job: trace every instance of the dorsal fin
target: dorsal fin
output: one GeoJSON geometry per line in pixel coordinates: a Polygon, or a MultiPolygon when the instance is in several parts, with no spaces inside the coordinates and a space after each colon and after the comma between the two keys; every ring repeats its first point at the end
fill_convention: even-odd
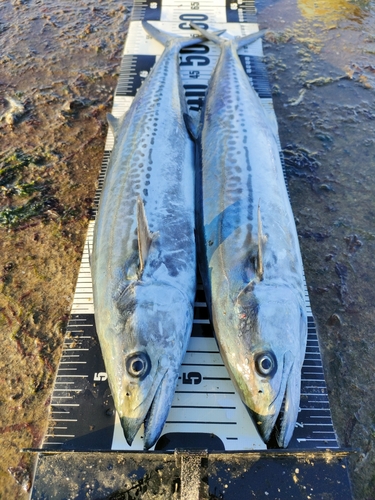
{"type": "Polygon", "coordinates": [[[149,229],[143,202],[140,196],[138,196],[137,203],[137,232],[138,240],[139,262],[139,270],[140,276],[144,269],[145,265],[149,252],[152,242],[157,233],[151,233],[149,229]]]}
{"type": "Polygon", "coordinates": [[[199,113],[193,116],[186,113],[183,114],[185,125],[189,133],[193,140],[197,140],[199,138],[201,131],[201,114],[199,111],[199,113]]]}
{"type": "Polygon", "coordinates": [[[263,279],[264,272],[263,259],[263,248],[262,250],[263,240],[262,223],[261,219],[260,202],[258,205],[258,245],[257,260],[257,264],[256,273],[260,281],[264,280],[263,279]]]}
{"type": "Polygon", "coordinates": [[[107,120],[110,128],[113,134],[115,139],[116,139],[120,125],[121,120],[113,115],[109,113],[107,113],[107,120]]]}

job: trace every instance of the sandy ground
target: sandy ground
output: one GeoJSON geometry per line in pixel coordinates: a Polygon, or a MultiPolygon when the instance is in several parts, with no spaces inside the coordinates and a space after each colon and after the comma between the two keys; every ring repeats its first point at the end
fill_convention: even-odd
{"type": "Polygon", "coordinates": [[[0,326],[1,330],[0,357],[1,385],[0,404],[0,499],[26,498],[32,475],[32,456],[20,453],[21,448],[38,446],[44,434],[50,395],[71,304],[103,151],[107,128],[105,114],[110,110],[127,27],[127,10],[122,1],[79,1],[3,1],[0,6],[0,35],[1,39],[0,66],[0,114],[10,110],[0,123],[1,144],[0,239],[1,256],[0,267],[0,326]]]}
{"type": "MultiPolygon", "coordinates": [[[[128,9],[121,0],[5,0],[0,5],[0,152],[0,367],[2,384],[0,394],[0,499],[26,498],[32,476],[33,458],[20,449],[40,445],[45,429],[50,396],[72,298],[102,157],[107,127],[104,114],[110,110],[127,26],[128,9]]],[[[270,28],[265,45],[266,58],[273,89],[282,145],[285,151],[292,202],[297,222],[313,309],[318,325],[335,427],[342,445],[359,450],[350,461],[350,471],[356,500],[375,499],[375,452],[374,283],[373,248],[375,236],[373,194],[375,190],[374,77],[374,39],[365,36],[375,25],[370,3],[349,11],[351,18],[345,22],[339,17],[326,16],[324,21],[308,10],[308,4],[279,1],[272,6],[262,5],[259,12],[260,22],[270,28]],[[366,49],[358,54],[358,43],[366,49]]],[[[348,9],[347,5],[338,2],[335,6],[348,9]]]]}
{"type": "Polygon", "coordinates": [[[267,66],[272,86],[281,142],[286,160],[286,168],[293,209],[296,220],[313,313],[317,324],[334,424],[341,446],[356,450],[349,461],[354,497],[358,500],[371,500],[375,498],[375,369],[372,361],[375,352],[374,321],[374,279],[373,253],[375,233],[374,219],[375,211],[374,196],[375,142],[374,123],[375,70],[374,3],[366,3],[299,0],[295,3],[282,1],[263,5],[258,16],[261,25],[271,28],[265,46],[267,66]]]}

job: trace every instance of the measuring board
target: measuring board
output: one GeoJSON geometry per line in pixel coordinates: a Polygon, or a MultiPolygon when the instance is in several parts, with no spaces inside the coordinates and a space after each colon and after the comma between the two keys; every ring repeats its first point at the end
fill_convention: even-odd
{"type": "MultiPolygon", "coordinates": [[[[60,363],[52,396],[49,426],[43,444],[43,450],[143,450],[142,427],[130,448],[126,442],[113,403],[96,333],[89,257],[96,215],[90,223],[60,363]]],[[[266,448],[245,408],[236,392],[225,367],[214,339],[202,286],[198,286],[196,298],[193,331],[185,358],[182,364],[173,402],[161,436],[155,446],[155,450],[173,450],[188,444],[200,446],[212,450],[260,450],[266,448]]],[[[149,20],[162,30],[186,36],[190,31],[189,22],[193,21],[208,29],[226,29],[232,36],[245,35],[259,30],[255,22],[255,10],[253,2],[236,3],[214,0],[195,2],[182,1],[174,7],[172,0],[163,2],[135,2],[123,56],[113,107],[113,115],[121,117],[130,106],[136,92],[162,52],[164,48],[143,31],[141,19],[149,20]]],[[[306,355],[303,367],[300,409],[297,425],[288,449],[337,449],[338,445],[332,422],[317,335],[306,286],[305,297],[308,316],[308,335],[306,355]]],[[[194,113],[201,108],[210,76],[219,55],[219,48],[208,41],[195,46],[183,49],[181,53],[181,73],[189,110],[194,113]]],[[[262,44],[260,40],[240,50],[240,59],[270,118],[275,120],[270,89],[262,57],[262,44]]],[[[95,200],[94,214],[97,207],[103,182],[113,143],[113,136],[109,130],[106,144],[98,190],[95,200]]]]}
{"type": "MultiPolygon", "coordinates": [[[[271,498],[321,498],[325,495],[342,500],[351,498],[349,482],[332,422],[318,339],[305,284],[305,298],[308,317],[308,334],[306,354],[302,370],[300,409],[295,431],[287,450],[267,450],[245,408],[235,390],[220,355],[213,333],[202,286],[198,285],[195,302],[193,330],[185,358],[182,364],[173,402],[160,438],[148,454],[143,453],[142,427],[130,448],[126,442],[113,404],[95,326],[90,260],[96,211],[113,144],[113,135],[108,131],[98,189],[94,203],[94,214],[89,226],[71,312],[51,401],[49,424],[38,459],[31,499],[64,498],[87,498],[88,491],[100,498],[123,491],[131,491],[141,498],[145,487],[155,472],[172,489],[180,484],[183,497],[183,483],[190,490],[189,475],[176,465],[190,462],[186,456],[174,461],[172,453],[177,449],[207,449],[210,456],[205,472],[200,472],[205,491],[193,497],[245,498],[267,494],[271,498]],[[228,481],[223,490],[223,477],[228,481]]],[[[170,0],[156,2],[135,0],[112,111],[116,117],[122,116],[129,108],[138,89],[164,49],[143,31],[141,21],[146,19],[164,31],[187,36],[190,20],[208,29],[225,29],[233,36],[244,35],[257,31],[254,2],[245,1],[236,3],[223,0],[183,1],[176,5],[170,0]]],[[[210,75],[217,61],[219,49],[209,41],[181,50],[181,73],[189,111],[195,114],[202,106],[210,75]]],[[[269,117],[276,122],[270,88],[262,58],[262,44],[259,40],[239,52],[241,62],[269,117]]]]}
{"type": "MultiPolygon", "coordinates": [[[[101,452],[103,458],[96,465],[105,463],[106,452],[126,452],[138,457],[143,449],[143,425],[138,433],[131,447],[126,443],[110,392],[95,326],[90,260],[96,211],[114,140],[109,129],[94,206],[93,218],[90,222],[61,358],[52,395],[48,429],[41,449],[32,498],[51,498],[40,493],[48,487],[48,480],[43,475],[45,460],[52,465],[54,453],[70,452],[101,452]]],[[[172,405],[160,438],[150,453],[169,453],[177,449],[203,449],[216,453],[263,453],[268,466],[267,449],[236,392],[220,355],[213,333],[202,286],[198,285],[195,302],[193,331],[181,369],[172,405]]],[[[143,31],[141,20],[148,20],[161,30],[184,36],[190,33],[190,20],[207,29],[226,29],[231,36],[242,36],[258,31],[254,1],[233,2],[226,0],[181,1],[175,6],[173,0],[144,1],[135,0],[123,54],[118,84],[115,95],[112,114],[120,118],[129,108],[138,89],[164,48],[143,31]]],[[[305,298],[308,317],[308,333],[306,354],[302,370],[300,409],[295,431],[284,457],[293,456],[293,460],[303,452],[318,453],[328,450],[339,455],[340,451],[332,422],[317,333],[305,283],[305,298]]],[[[189,110],[193,114],[201,109],[210,76],[219,55],[219,48],[209,41],[181,50],[181,73],[189,110]]],[[[240,50],[239,55],[244,68],[270,119],[276,122],[266,70],[262,60],[262,41],[258,40],[253,44],[240,50]]],[[[342,494],[349,489],[347,477],[342,468],[337,473],[340,478],[332,491],[339,492],[341,500],[349,497],[342,494]]],[[[345,467],[327,459],[325,463],[325,475],[328,467],[345,467]]],[[[279,475],[279,486],[285,473],[285,467],[279,475]]],[[[215,480],[213,471],[211,481],[215,480]]]]}

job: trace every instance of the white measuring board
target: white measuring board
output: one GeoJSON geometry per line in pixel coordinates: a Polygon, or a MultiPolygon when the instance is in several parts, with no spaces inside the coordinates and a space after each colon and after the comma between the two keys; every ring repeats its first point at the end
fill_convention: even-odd
{"type": "MultiPolygon", "coordinates": [[[[42,449],[55,450],[143,450],[142,426],[131,447],[126,443],[118,417],[115,413],[96,333],[90,265],[90,258],[95,220],[91,220],[89,226],[61,360],[51,401],[50,423],[42,449]]],[[[155,446],[156,450],[172,450],[177,447],[202,447],[211,450],[260,450],[266,448],[251,419],[234,388],[219,352],[208,317],[208,312],[202,287],[198,286],[195,307],[193,331],[185,358],[182,364],[173,402],[161,436],[155,446]]],[[[193,34],[188,24],[193,21],[208,29],[226,29],[226,36],[246,35],[257,31],[254,2],[246,1],[205,0],[197,2],[183,0],[176,5],[172,0],[158,1],[135,0],[128,34],[124,48],[118,84],[115,94],[112,113],[118,118],[128,110],[137,91],[164,48],[143,30],[141,20],[148,20],[157,27],[172,34],[184,36],[193,34]]],[[[308,337],[305,361],[303,367],[299,418],[289,449],[314,449],[339,448],[332,423],[318,340],[307,289],[305,284],[305,298],[308,316],[308,337]]],[[[202,106],[209,79],[219,54],[219,48],[210,42],[204,42],[181,51],[181,74],[189,111],[194,115],[202,106]]],[[[241,61],[270,119],[276,122],[266,70],[262,60],[262,42],[259,40],[239,52],[241,61]]],[[[109,129],[94,206],[96,211],[113,143],[113,136],[109,129]]]]}

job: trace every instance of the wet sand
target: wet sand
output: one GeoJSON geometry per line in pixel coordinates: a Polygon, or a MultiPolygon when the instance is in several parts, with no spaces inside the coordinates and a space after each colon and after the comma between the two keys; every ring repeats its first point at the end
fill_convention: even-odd
{"type": "MultiPolygon", "coordinates": [[[[72,299],[103,152],[107,128],[104,115],[110,110],[127,26],[128,11],[123,1],[115,0],[7,0],[0,5],[0,134],[1,138],[0,171],[0,288],[0,363],[2,386],[0,393],[0,498],[26,498],[32,475],[33,457],[20,449],[39,446],[46,428],[49,401],[72,299]]],[[[270,28],[265,44],[266,59],[273,90],[282,146],[285,152],[290,192],[298,229],[313,310],[318,326],[334,423],[341,445],[359,450],[350,461],[350,471],[356,499],[375,499],[375,453],[374,282],[373,248],[375,236],[373,199],[375,159],[374,108],[375,49],[373,4],[323,3],[317,12],[308,2],[282,1],[271,4],[259,4],[259,21],[270,28]]]]}
{"type": "Polygon", "coordinates": [[[0,240],[1,255],[0,268],[0,325],[1,329],[0,362],[2,385],[0,396],[0,499],[26,498],[32,475],[33,456],[19,452],[23,448],[39,446],[45,431],[50,396],[70,308],[101,163],[107,129],[105,114],[110,110],[127,27],[127,10],[122,1],[74,1],[27,0],[2,2],[0,9],[0,112],[3,116],[0,126],[1,143],[0,240]]]}
{"type": "Polygon", "coordinates": [[[373,261],[375,230],[374,224],[375,118],[374,102],[375,92],[375,15],[373,3],[286,1],[282,0],[273,4],[262,3],[258,17],[261,25],[270,27],[265,49],[268,71],[273,89],[275,110],[278,118],[280,139],[285,155],[287,177],[298,231],[313,314],[317,324],[334,424],[341,446],[355,450],[349,461],[354,498],[360,500],[375,499],[375,371],[373,361],[375,350],[374,323],[374,288],[375,272],[373,261]]]}

